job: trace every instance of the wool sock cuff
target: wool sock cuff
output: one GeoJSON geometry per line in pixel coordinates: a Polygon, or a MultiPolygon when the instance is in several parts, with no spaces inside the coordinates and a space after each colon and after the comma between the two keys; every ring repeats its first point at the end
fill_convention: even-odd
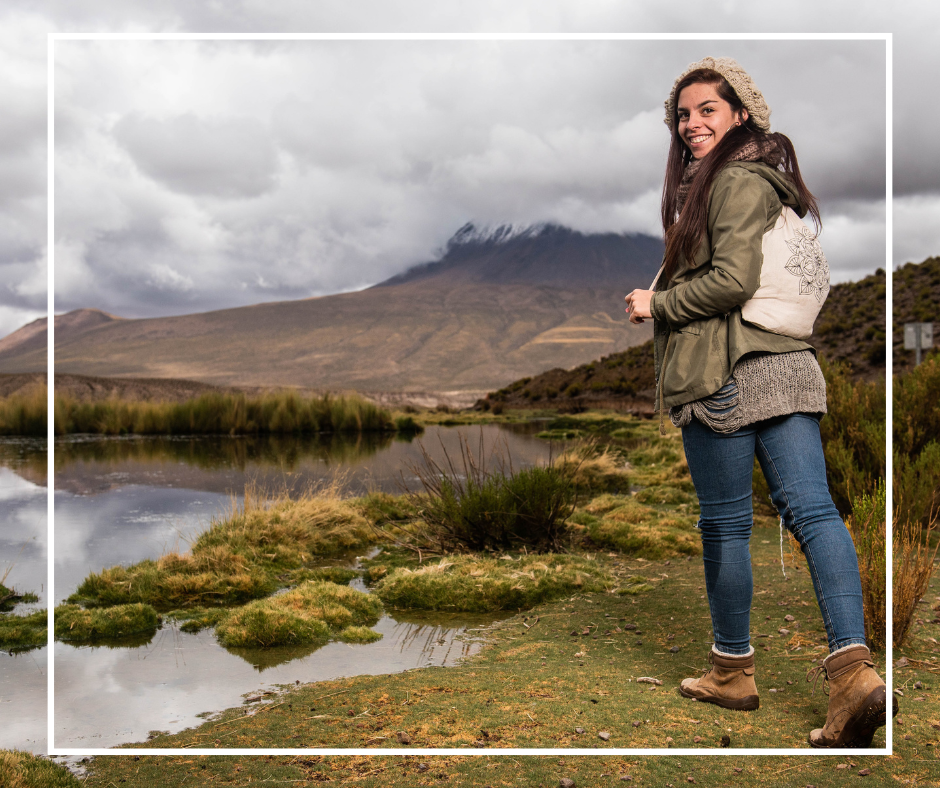
{"type": "Polygon", "coordinates": [[[745,657],[753,655],[755,651],[753,646],[750,646],[748,652],[744,654],[733,654],[727,653],[720,651],[713,643],[712,650],[715,654],[728,658],[745,657]]]}

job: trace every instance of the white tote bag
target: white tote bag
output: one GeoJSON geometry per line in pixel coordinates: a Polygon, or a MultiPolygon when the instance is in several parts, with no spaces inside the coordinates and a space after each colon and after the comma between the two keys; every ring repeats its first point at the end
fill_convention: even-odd
{"type": "Polygon", "coordinates": [[[784,206],[779,218],[772,229],[764,234],[762,245],[763,258],[758,289],[742,307],[742,318],[771,332],[801,339],[807,338],[812,334],[814,322],[828,294],[830,274],[828,263],[815,235],[789,206],[784,206]]]}

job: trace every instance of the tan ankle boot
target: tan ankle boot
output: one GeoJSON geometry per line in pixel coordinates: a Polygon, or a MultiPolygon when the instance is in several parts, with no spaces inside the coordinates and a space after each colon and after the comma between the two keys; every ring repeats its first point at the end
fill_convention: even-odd
{"type": "Polygon", "coordinates": [[[720,654],[713,649],[710,653],[709,660],[713,666],[701,679],[685,679],[680,683],[679,692],[685,697],[700,701],[713,703],[724,708],[740,710],[755,710],[760,706],[754,675],[754,651],[747,655],[731,656],[720,654]]]}
{"type": "MultiPolygon", "coordinates": [[[[819,748],[865,748],[870,746],[876,729],[886,723],[887,693],[885,684],[874,669],[869,649],[863,645],[856,645],[832,654],[819,666],[810,670],[806,681],[813,681],[814,687],[821,673],[829,684],[829,697],[827,718],[824,728],[812,730],[808,738],[810,745],[819,748]]],[[[897,714],[897,702],[895,698],[893,705],[893,714],[897,714]]]]}

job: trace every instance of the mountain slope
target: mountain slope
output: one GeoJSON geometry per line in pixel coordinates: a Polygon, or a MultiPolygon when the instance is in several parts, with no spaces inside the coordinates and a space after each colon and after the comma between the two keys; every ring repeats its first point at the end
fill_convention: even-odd
{"type": "MultiPolygon", "coordinates": [[[[623,312],[623,296],[631,289],[647,286],[658,264],[663,245],[654,239],[634,236],[587,235],[549,225],[495,237],[463,229],[451,242],[441,259],[367,290],[318,298],[258,305],[184,316],[135,320],[110,320],[77,332],[56,336],[56,372],[99,376],[182,378],[220,385],[251,386],[292,385],[312,388],[402,391],[482,391],[553,366],[574,366],[596,356],[648,340],[651,328],[630,326],[623,312]]],[[[0,370],[22,372],[44,369],[44,353],[0,354],[0,370]]]]}
{"type": "MultiPolygon", "coordinates": [[[[569,370],[555,368],[533,377],[524,377],[488,395],[484,408],[498,404],[511,408],[552,407],[574,411],[591,408],[608,408],[652,415],[655,386],[652,341],[598,359],[569,370]]],[[[825,358],[849,363],[856,379],[871,380],[885,375],[886,330],[885,271],[879,271],[857,282],[833,285],[817,321],[815,331],[808,341],[825,358]]]]}
{"type": "MultiPolygon", "coordinates": [[[[0,340],[0,372],[32,372],[45,371],[47,341],[47,318],[39,318],[8,335],[0,340]],[[35,368],[38,360],[39,367],[35,368]]],[[[57,340],[81,333],[91,328],[122,319],[97,309],[80,309],[55,317],[54,326],[57,340]]]]}

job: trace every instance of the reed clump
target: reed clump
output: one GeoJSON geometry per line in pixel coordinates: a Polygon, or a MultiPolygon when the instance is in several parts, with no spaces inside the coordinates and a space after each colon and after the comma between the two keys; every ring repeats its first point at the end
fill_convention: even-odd
{"type": "Polygon", "coordinates": [[[605,592],[615,587],[614,577],[586,558],[572,555],[542,554],[497,558],[475,555],[450,555],[416,569],[400,568],[393,571],[377,583],[373,591],[388,607],[471,612],[494,612],[502,610],[523,609],[579,592],[605,592]]]}
{"type": "Polygon", "coordinates": [[[325,581],[308,581],[282,594],[252,602],[231,612],[216,626],[216,637],[224,647],[268,647],[282,645],[300,645],[336,639],[358,642],[377,639],[370,635],[364,635],[361,628],[367,628],[377,623],[382,611],[381,602],[373,596],[348,587],[325,581]]]}
{"type": "Polygon", "coordinates": [[[577,492],[573,479],[574,463],[514,469],[508,456],[499,454],[487,460],[481,431],[478,447],[475,451],[463,435],[458,458],[451,457],[445,449],[443,462],[438,463],[421,447],[423,462],[410,468],[423,486],[423,493],[407,493],[408,501],[417,512],[417,520],[411,539],[419,548],[438,552],[500,550],[523,546],[536,551],[556,550],[563,547],[568,535],[566,520],[574,508],[577,492]]]}
{"type": "Polygon", "coordinates": [[[43,382],[29,386],[5,398],[0,398],[0,435],[8,435],[45,437],[47,433],[47,387],[43,382]]]}
{"type": "Polygon", "coordinates": [[[152,633],[156,631],[159,621],[156,611],[149,605],[137,603],[94,609],[84,609],[77,605],[69,604],[59,606],[54,610],[55,636],[58,640],[78,642],[93,642],[103,640],[117,640],[144,633],[152,633]]]}
{"type": "MultiPolygon", "coordinates": [[[[398,428],[390,412],[356,395],[335,396],[330,394],[306,397],[292,391],[280,391],[252,397],[242,393],[210,392],[182,402],[164,402],[120,400],[86,401],[64,394],[55,396],[54,420],[55,434],[92,433],[110,435],[135,434],[147,435],[228,434],[232,435],[364,432],[395,432],[398,428]]],[[[414,431],[415,424],[403,424],[404,428],[414,431]]]]}
{"type": "Polygon", "coordinates": [[[910,626],[916,615],[916,606],[926,592],[933,573],[940,541],[935,541],[931,547],[931,536],[938,530],[938,512],[934,512],[925,526],[920,520],[902,519],[900,505],[895,511],[893,535],[893,643],[895,648],[900,648],[906,639],[910,626]]]}
{"type": "Polygon", "coordinates": [[[304,568],[314,560],[371,544],[376,534],[357,503],[341,498],[339,481],[329,486],[310,490],[293,500],[285,493],[270,497],[257,488],[248,487],[241,506],[233,501],[231,512],[216,521],[196,539],[188,553],[170,552],[155,561],[146,560],[128,567],[115,566],[88,576],[67,601],[89,607],[101,607],[138,602],[149,604],[161,611],[194,607],[232,606],[267,596],[278,588],[297,581],[290,573],[304,568]]]}

